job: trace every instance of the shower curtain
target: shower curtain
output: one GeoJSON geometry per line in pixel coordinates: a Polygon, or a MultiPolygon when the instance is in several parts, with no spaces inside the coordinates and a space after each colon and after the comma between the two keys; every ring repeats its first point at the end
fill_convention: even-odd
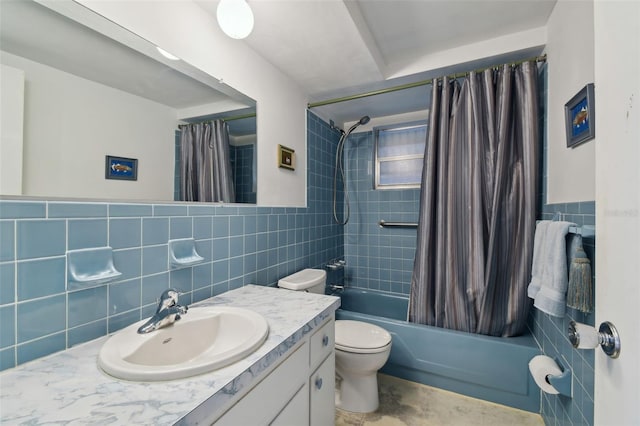
{"type": "Polygon", "coordinates": [[[210,122],[184,125],[180,126],[181,132],[180,161],[180,195],[182,201],[227,202],[228,203],[235,202],[235,193],[230,156],[228,124],[220,119],[210,122]]]}
{"type": "Polygon", "coordinates": [[[505,65],[496,70],[470,73],[462,83],[445,77],[442,81],[434,81],[430,117],[430,125],[424,157],[416,254],[410,292],[409,321],[468,332],[497,336],[514,336],[523,333],[530,304],[526,290],[530,275],[535,225],[539,143],[536,63],[532,61],[516,66],[505,65]]]}

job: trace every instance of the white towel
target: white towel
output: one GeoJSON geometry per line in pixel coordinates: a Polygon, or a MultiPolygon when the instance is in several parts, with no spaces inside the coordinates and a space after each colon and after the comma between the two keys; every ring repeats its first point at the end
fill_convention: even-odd
{"type": "Polygon", "coordinates": [[[534,299],[534,306],[547,314],[558,317],[564,317],[566,308],[566,293],[568,284],[567,259],[565,237],[572,223],[561,221],[541,221],[537,224],[534,239],[534,247],[531,282],[528,287],[528,296],[534,299]]]}

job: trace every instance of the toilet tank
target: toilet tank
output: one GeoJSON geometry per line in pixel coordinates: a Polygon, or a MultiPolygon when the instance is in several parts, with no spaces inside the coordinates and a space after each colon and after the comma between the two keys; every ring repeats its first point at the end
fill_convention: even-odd
{"type": "Polygon", "coordinates": [[[278,287],[296,291],[305,291],[315,293],[324,294],[326,279],[326,271],[319,269],[305,269],[283,278],[278,281],[278,287]]]}

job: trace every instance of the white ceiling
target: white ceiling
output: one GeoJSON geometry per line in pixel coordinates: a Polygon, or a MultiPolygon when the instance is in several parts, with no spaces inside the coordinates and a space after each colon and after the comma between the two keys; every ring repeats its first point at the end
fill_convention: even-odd
{"type": "MultiPolygon", "coordinates": [[[[311,101],[319,101],[425,79],[453,72],[459,72],[525,58],[539,54],[544,49],[539,37],[529,37],[537,30],[542,32],[557,0],[248,0],[255,17],[254,31],[243,41],[294,80],[308,94],[311,101]],[[483,57],[474,56],[473,50],[491,52],[491,44],[504,51],[483,57]]],[[[341,123],[355,120],[365,114],[392,114],[425,107],[425,87],[420,87],[386,99],[375,97],[313,109],[326,118],[332,118],[341,123]]],[[[195,0],[201,7],[214,16],[218,0],[195,0]]]]}

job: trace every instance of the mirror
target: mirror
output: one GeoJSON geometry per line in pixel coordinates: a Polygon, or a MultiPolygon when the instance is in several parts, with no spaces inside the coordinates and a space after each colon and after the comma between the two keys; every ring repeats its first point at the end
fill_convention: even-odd
{"type": "MultiPolygon", "coordinates": [[[[0,147],[0,195],[15,195],[85,199],[144,201],[179,201],[179,124],[221,119],[228,123],[231,156],[236,192],[236,202],[256,203],[256,101],[179,59],[173,60],[162,55],[156,46],[74,2],[50,2],[45,6],[30,0],[0,2],[0,40],[2,71],[2,119],[0,147]],[[135,160],[135,176],[114,179],[109,173],[107,156],[135,160]]],[[[134,162],[120,164],[124,171],[134,162]]]]}

